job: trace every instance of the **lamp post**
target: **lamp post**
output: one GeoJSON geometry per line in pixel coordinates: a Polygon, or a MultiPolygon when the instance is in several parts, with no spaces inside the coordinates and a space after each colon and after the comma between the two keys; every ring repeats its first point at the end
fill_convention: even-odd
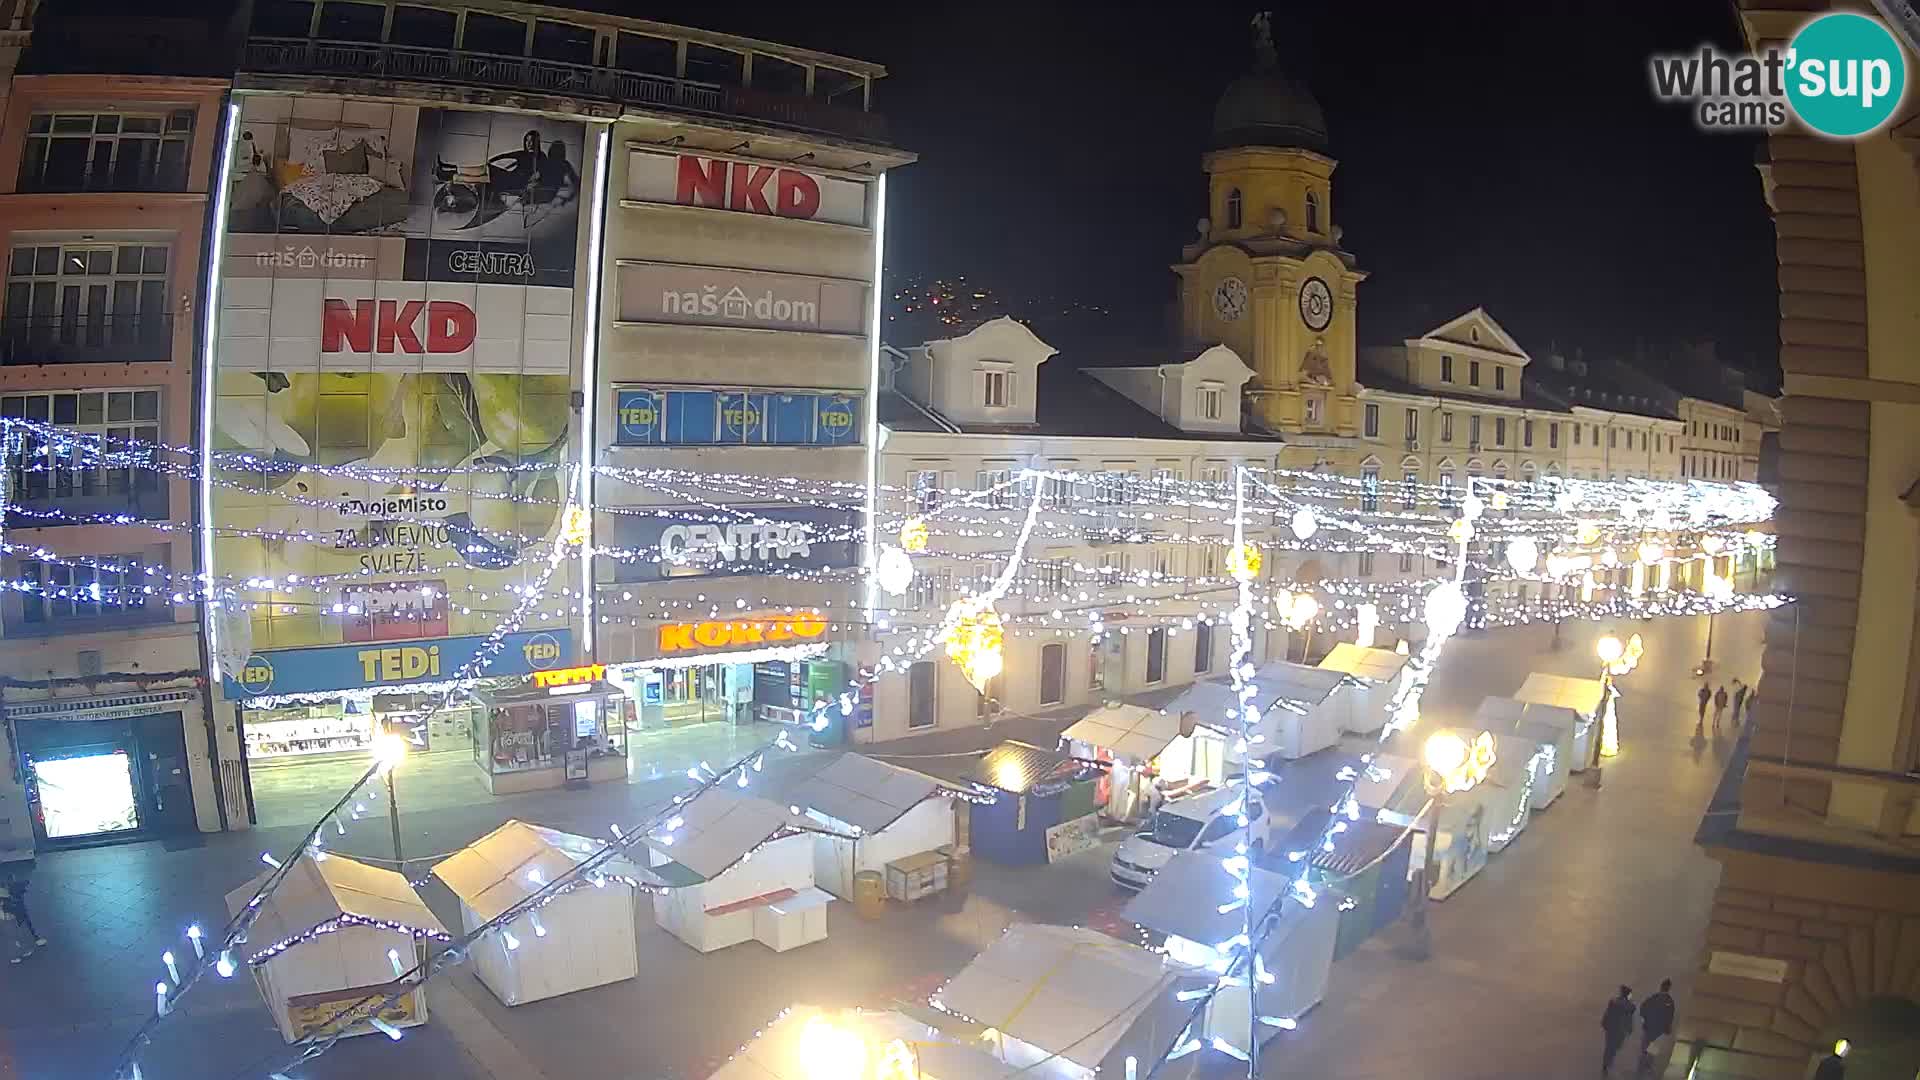
{"type": "Polygon", "coordinates": [[[391,731],[377,735],[373,743],[373,753],[386,786],[388,807],[395,862],[398,870],[404,878],[407,872],[402,846],[402,840],[394,777],[395,769],[407,756],[409,745],[406,737],[391,731]]]}
{"type": "Polygon", "coordinates": [[[1428,737],[1422,748],[1423,782],[1428,797],[1428,826],[1421,878],[1422,893],[1413,912],[1412,923],[1415,933],[1414,951],[1419,960],[1431,956],[1430,908],[1437,869],[1437,843],[1448,794],[1470,790],[1485,776],[1494,759],[1492,736],[1484,731],[1471,743],[1457,733],[1441,730],[1428,737]]]}
{"type": "Polygon", "coordinates": [[[1596,654],[1600,662],[1600,679],[1603,689],[1590,742],[1587,783],[1590,788],[1598,791],[1602,786],[1602,765],[1603,749],[1609,737],[1609,727],[1611,715],[1610,700],[1613,693],[1612,676],[1622,663],[1627,653],[1627,648],[1618,637],[1607,633],[1596,644],[1596,654]]]}

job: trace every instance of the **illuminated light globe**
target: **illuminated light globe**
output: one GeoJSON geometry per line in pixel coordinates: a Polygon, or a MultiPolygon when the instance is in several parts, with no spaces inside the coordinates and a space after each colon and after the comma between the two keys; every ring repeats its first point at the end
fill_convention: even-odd
{"type": "Polygon", "coordinates": [[[1458,582],[1447,582],[1438,586],[1427,595],[1424,604],[1424,617],[1430,633],[1444,639],[1456,633],[1464,622],[1467,611],[1467,597],[1458,582]]]}
{"type": "Polygon", "coordinates": [[[1601,552],[1600,559],[1603,566],[1610,567],[1618,566],[1619,558],[1617,552],[1612,548],[1606,548],[1601,552]]]}
{"type": "Polygon", "coordinates": [[[1296,509],[1289,522],[1290,529],[1296,538],[1303,541],[1309,539],[1318,529],[1317,520],[1310,509],[1304,506],[1296,509]]]}
{"type": "Polygon", "coordinates": [[[1492,493],[1489,502],[1490,508],[1496,511],[1506,511],[1510,504],[1510,497],[1508,492],[1503,490],[1492,493]]]}
{"type": "Polygon", "coordinates": [[[1711,555],[1717,555],[1725,548],[1725,540],[1717,534],[1709,534],[1701,539],[1701,549],[1711,555]]]}
{"type": "Polygon", "coordinates": [[[1444,778],[1458,774],[1468,762],[1470,749],[1466,741],[1457,734],[1450,732],[1439,732],[1429,737],[1423,748],[1423,760],[1426,766],[1438,776],[1444,778]]]}
{"type": "Polygon", "coordinates": [[[1733,598],[1735,590],[1734,585],[1731,579],[1718,576],[1710,572],[1705,575],[1702,584],[1702,591],[1705,596],[1713,600],[1723,602],[1729,601],[1733,598]]]}
{"type": "Polygon", "coordinates": [[[884,547],[876,564],[874,574],[877,583],[887,594],[897,596],[906,592],[911,587],[914,571],[910,556],[900,548],[889,545],[884,547]]]}
{"type": "Polygon", "coordinates": [[[404,761],[409,751],[408,741],[405,736],[389,732],[377,736],[372,742],[372,753],[381,773],[390,771],[404,761]]]}
{"type": "Polygon", "coordinates": [[[1532,538],[1523,536],[1513,540],[1508,544],[1506,552],[1508,564],[1518,573],[1530,573],[1537,565],[1540,557],[1538,543],[1532,538]]]}
{"type": "Polygon", "coordinates": [[[1599,659],[1610,666],[1618,662],[1625,654],[1625,646],[1618,637],[1611,635],[1605,635],[1596,644],[1596,653],[1599,659]]]}
{"type": "Polygon", "coordinates": [[[1463,517],[1454,520],[1450,525],[1448,535],[1455,543],[1464,544],[1470,542],[1474,535],[1474,528],[1469,518],[1463,517]]]}
{"type": "Polygon", "coordinates": [[[1593,522],[1580,522],[1576,528],[1576,540],[1579,544],[1586,545],[1595,543],[1600,538],[1600,528],[1593,522]]]}
{"type": "Polygon", "coordinates": [[[838,1027],[820,1016],[808,1020],[801,1033],[795,1051],[802,1075],[808,1080],[855,1080],[865,1075],[867,1068],[867,1045],[858,1033],[838,1027]]]}
{"type": "Polygon", "coordinates": [[[928,544],[930,532],[926,522],[923,518],[916,516],[907,519],[902,523],[899,536],[900,546],[904,551],[911,553],[923,552],[928,544]]]}
{"type": "Polygon", "coordinates": [[[1640,562],[1645,565],[1651,566],[1661,561],[1665,554],[1665,550],[1663,546],[1657,543],[1649,541],[1638,545],[1637,554],[1640,562]]]}
{"type": "Polygon", "coordinates": [[[1484,501],[1480,497],[1469,492],[1463,500],[1461,506],[1463,517],[1469,521],[1475,520],[1483,514],[1485,507],[1484,501]]]}
{"type": "Polygon", "coordinates": [[[1316,599],[1311,594],[1301,593],[1293,596],[1283,618],[1292,629],[1299,630],[1314,619],[1319,612],[1319,606],[1316,599]]]}
{"type": "Polygon", "coordinates": [[[1250,580],[1258,576],[1263,564],[1263,556],[1259,549],[1250,545],[1240,544],[1230,550],[1228,560],[1230,571],[1235,579],[1250,580]]]}

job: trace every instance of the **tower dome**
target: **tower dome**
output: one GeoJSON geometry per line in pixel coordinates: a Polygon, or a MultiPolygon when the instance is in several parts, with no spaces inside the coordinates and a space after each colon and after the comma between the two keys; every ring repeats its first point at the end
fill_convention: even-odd
{"type": "Polygon", "coordinates": [[[1288,78],[1280,69],[1271,36],[1269,15],[1263,12],[1253,17],[1255,60],[1254,68],[1228,85],[1215,107],[1211,144],[1214,149],[1250,146],[1297,148],[1324,153],[1327,147],[1327,131],[1322,108],[1305,87],[1288,78]]]}

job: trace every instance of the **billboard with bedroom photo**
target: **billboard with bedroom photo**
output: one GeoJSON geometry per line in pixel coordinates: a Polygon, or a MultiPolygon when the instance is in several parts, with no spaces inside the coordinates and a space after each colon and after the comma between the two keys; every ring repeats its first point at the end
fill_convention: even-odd
{"type": "MultiPolygon", "coordinates": [[[[584,126],[519,114],[433,109],[322,97],[243,95],[226,224],[213,430],[214,448],[270,459],[273,467],[221,469],[215,491],[217,573],[276,579],[298,575],[321,588],[254,595],[253,649],[485,633],[518,601],[508,588],[537,577],[556,532],[576,453],[570,397],[577,355],[574,278],[580,255],[584,126]]],[[[547,605],[549,619],[566,611],[557,600],[547,605]]]]}

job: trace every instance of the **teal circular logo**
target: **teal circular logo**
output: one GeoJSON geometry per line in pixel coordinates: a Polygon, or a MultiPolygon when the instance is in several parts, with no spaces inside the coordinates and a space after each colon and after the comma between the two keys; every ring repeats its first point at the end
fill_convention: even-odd
{"type": "Polygon", "coordinates": [[[1855,137],[1875,130],[1891,117],[1903,99],[1907,72],[1903,51],[1891,32],[1878,20],[1854,13],[1834,13],[1817,18],[1803,26],[1790,43],[1786,94],[1795,114],[1814,131],[1833,137],[1855,137]]]}

